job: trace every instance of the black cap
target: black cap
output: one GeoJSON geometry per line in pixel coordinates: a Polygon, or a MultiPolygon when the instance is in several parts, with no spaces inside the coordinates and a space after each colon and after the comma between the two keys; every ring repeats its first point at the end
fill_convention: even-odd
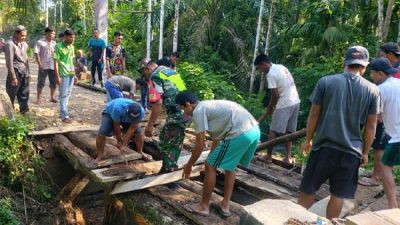
{"type": "Polygon", "coordinates": [[[370,63],[368,62],[369,58],[369,53],[367,49],[361,46],[353,46],[348,49],[345,56],[345,60],[344,64],[347,66],[355,64],[366,66],[370,63]]]}
{"type": "Polygon", "coordinates": [[[370,69],[376,71],[381,71],[388,75],[391,75],[396,73],[400,70],[393,68],[388,59],[383,57],[381,57],[372,61],[369,65],[370,69]]]}
{"type": "Polygon", "coordinates": [[[141,107],[140,105],[136,103],[134,103],[130,104],[127,108],[127,115],[129,118],[136,119],[140,117],[141,113],[141,107]]]}
{"type": "Polygon", "coordinates": [[[392,53],[398,55],[400,55],[400,48],[398,44],[393,42],[389,42],[384,44],[380,47],[381,52],[382,51],[388,53],[392,53]]]}

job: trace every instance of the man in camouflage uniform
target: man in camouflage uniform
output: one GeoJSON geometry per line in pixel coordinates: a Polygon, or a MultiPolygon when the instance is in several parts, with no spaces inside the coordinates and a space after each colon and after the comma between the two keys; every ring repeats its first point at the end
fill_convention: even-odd
{"type": "Polygon", "coordinates": [[[161,97],[152,105],[150,117],[147,125],[145,129],[145,135],[151,138],[153,131],[153,126],[163,109],[164,107],[167,117],[165,124],[160,133],[160,149],[163,159],[163,166],[160,172],[172,171],[177,168],[177,162],[181,152],[180,148],[183,142],[184,138],[185,123],[182,118],[182,112],[175,102],[175,96],[181,91],[186,90],[186,86],[178,73],[170,68],[163,66],[159,66],[153,61],[144,59],[139,63],[143,70],[146,80],[148,80],[149,89],[148,98],[152,96],[152,92],[157,92],[161,97]]]}

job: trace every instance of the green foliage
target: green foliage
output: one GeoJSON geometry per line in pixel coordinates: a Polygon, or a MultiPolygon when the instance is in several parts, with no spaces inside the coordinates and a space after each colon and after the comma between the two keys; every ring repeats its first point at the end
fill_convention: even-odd
{"type": "Polygon", "coordinates": [[[1,198],[0,201],[0,224],[5,225],[16,225],[20,223],[21,222],[17,221],[13,214],[12,209],[12,202],[10,198],[1,198]]]}
{"type": "Polygon", "coordinates": [[[48,188],[40,179],[39,172],[44,163],[39,154],[36,153],[34,149],[31,141],[28,137],[28,133],[33,127],[33,123],[29,118],[21,116],[17,116],[15,120],[10,120],[6,117],[0,118],[0,183],[18,189],[23,185],[28,192],[38,198],[43,199],[49,199],[48,188]]]}

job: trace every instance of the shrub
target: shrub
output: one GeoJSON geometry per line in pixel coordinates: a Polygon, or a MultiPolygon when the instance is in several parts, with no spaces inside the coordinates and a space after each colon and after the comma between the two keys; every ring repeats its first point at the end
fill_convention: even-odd
{"type": "Polygon", "coordinates": [[[12,210],[11,211],[12,205],[12,203],[10,198],[3,198],[1,199],[0,200],[0,224],[5,225],[15,225],[19,224],[19,223],[14,216],[12,210]]]}

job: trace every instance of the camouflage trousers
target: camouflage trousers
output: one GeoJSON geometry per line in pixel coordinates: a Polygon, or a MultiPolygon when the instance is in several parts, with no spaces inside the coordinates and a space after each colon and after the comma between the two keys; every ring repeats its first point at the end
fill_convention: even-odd
{"type": "Polygon", "coordinates": [[[163,161],[163,169],[166,171],[172,171],[177,168],[177,162],[180,156],[181,152],[181,146],[184,140],[185,135],[184,130],[185,132],[185,124],[182,120],[182,115],[179,111],[179,113],[169,114],[166,120],[166,122],[160,133],[160,150],[162,155],[163,161]]]}

